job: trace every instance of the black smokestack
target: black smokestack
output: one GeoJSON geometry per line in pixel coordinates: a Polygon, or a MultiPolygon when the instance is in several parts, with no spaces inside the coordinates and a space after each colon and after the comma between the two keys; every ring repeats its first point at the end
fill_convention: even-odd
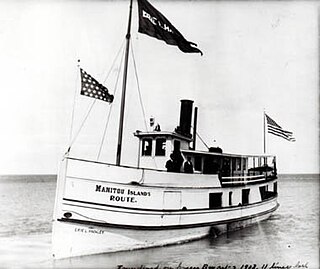
{"type": "Polygon", "coordinates": [[[196,148],[196,142],[197,126],[197,119],[198,111],[198,107],[195,107],[194,112],[194,116],[193,131],[193,142],[192,147],[191,149],[195,150],[196,148]]]}
{"type": "Polygon", "coordinates": [[[184,136],[188,137],[192,137],[191,132],[190,134],[191,125],[192,111],[193,101],[191,100],[181,100],[180,120],[179,126],[176,128],[176,132],[184,136]]]}

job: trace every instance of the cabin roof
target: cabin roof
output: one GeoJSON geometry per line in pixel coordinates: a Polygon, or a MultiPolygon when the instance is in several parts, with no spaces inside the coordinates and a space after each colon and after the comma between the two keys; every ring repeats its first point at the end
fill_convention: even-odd
{"type": "Polygon", "coordinates": [[[220,153],[205,151],[191,150],[187,150],[181,149],[182,154],[183,153],[186,153],[191,155],[195,155],[212,156],[219,156],[243,158],[252,157],[274,157],[274,155],[268,155],[264,154],[256,155],[248,155],[236,154],[224,153],[220,153]]]}
{"type": "Polygon", "coordinates": [[[153,131],[149,132],[137,131],[133,134],[136,136],[140,139],[146,137],[153,137],[151,138],[158,137],[175,138],[189,142],[193,141],[192,140],[192,138],[187,137],[174,132],[162,131],[153,131]]]}

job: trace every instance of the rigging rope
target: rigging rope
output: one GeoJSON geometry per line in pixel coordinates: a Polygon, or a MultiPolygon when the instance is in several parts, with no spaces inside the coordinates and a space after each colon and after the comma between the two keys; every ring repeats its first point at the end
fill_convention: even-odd
{"type": "Polygon", "coordinates": [[[69,152],[71,148],[71,147],[74,143],[86,121],[95,103],[97,99],[94,99],[94,100],[91,105],[82,123],[75,136],[69,145],[67,152],[69,152]]]}
{"type": "MultiPolygon", "coordinates": [[[[196,134],[197,136],[207,149],[209,149],[208,145],[207,145],[201,137],[199,133],[197,131],[196,134]]],[[[194,127],[192,126],[191,127],[194,131],[194,127]]]]}
{"type": "MultiPolygon", "coordinates": [[[[67,152],[70,152],[71,147],[75,142],[75,141],[84,125],[84,124],[88,117],[97,99],[94,100],[91,105],[81,125],[73,139],[72,138],[72,128],[74,120],[74,116],[75,104],[76,97],[77,87],[75,87],[74,101],[73,105],[72,118],[71,128],[70,135],[70,141],[69,146],[67,152]]],[[[116,61],[118,58],[119,54],[123,48],[124,46],[124,41],[123,41],[119,49],[115,58],[114,59],[110,69],[107,74],[106,79],[105,77],[104,83],[105,83],[109,76],[114,66],[116,61]]],[[[80,60],[78,60],[78,63],[77,67],[80,68],[80,60]]],[[[111,111],[111,105],[110,108],[109,115],[111,111]]],[[[78,81],[78,76],[77,79],[78,81]]],[[[99,154],[100,156],[100,151],[99,154]]]]}
{"type": "MultiPolygon", "coordinates": [[[[136,62],[134,54],[134,52],[132,44],[133,43],[132,41],[130,47],[131,51],[131,55],[133,62],[137,87],[139,99],[140,104],[143,116],[146,131],[148,130],[146,118],[145,109],[143,104],[142,97],[141,93],[139,80],[138,75],[136,62]]],[[[157,165],[155,160],[153,156],[152,159],[156,168],[157,168],[157,165]]]]}
{"type": "Polygon", "coordinates": [[[146,119],[145,110],[144,108],[141,94],[139,81],[138,76],[136,63],[135,59],[132,45],[131,44],[132,59],[133,59],[135,74],[137,85],[138,92],[140,104],[142,110],[146,132],[148,129],[146,119]]]}
{"type": "MultiPolygon", "coordinates": [[[[137,85],[138,93],[141,109],[143,114],[144,122],[146,130],[147,132],[148,130],[146,119],[145,111],[142,99],[140,88],[140,84],[139,82],[137,68],[134,53],[132,43],[134,42],[132,42],[130,48],[132,53],[131,53],[134,66],[135,74],[137,85]]],[[[157,164],[155,160],[155,158],[153,155],[152,159],[157,170],[157,164]]]]}
{"type": "MultiPolygon", "coordinates": [[[[99,149],[99,151],[97,156],[97,160],[99,160],[101,152],[105,139],[107,130],[109,123],[111,112],[113,107],[113,103],[111,103],[107,118],[106,126],[105,126],[102,138],[99,149]]],[[[123,49],[122,56],[121,57],[120,64],[116,80],[114,87],[114,95],[116,95],[118,83],[122,67],[122,66],[124,55],[125,50],[123,48],[124,47],[124,43],[123,41],[121,48],[122,49],[123,49]]],[[[106,80],[110,73],[110,70],[106,78],[106,80]]],[[[119,54],[118,52],[117,56],[117,58],[119,54]]]]}
{"type": "Polygon", "coordinates": [[[208,146],[201,137],[197,131],[196,134],[200,140],[205,146],[208,150],[209,148],[208,146]]]}
{"type": "MultiPolygon", "coordinates": [[[[115,58],[114,59],[112,64],[104,80],[104,84],[106,82],[114,66],[116,61],[118,58],[120,53],[123,49],[125,43],[125,39],[124,39],[117,53],[115,58]]],[[[121,61],[122,63],[122,60],[121,61]]]]}

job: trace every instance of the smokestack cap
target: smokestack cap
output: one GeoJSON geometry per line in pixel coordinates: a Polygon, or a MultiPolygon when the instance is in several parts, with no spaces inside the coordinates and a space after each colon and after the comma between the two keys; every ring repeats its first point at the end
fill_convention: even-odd
{"type": "Polygon", "coordinates": [[[180,134],[187,137],[191,138],[192,136],[190,132],[191,128],[192,108],[193,104],[193,100],[182,99],[181,101],[180,99],[181,104],[180,115],[180,121],[179,125],[176,129],[175,131],[180,134]]]}

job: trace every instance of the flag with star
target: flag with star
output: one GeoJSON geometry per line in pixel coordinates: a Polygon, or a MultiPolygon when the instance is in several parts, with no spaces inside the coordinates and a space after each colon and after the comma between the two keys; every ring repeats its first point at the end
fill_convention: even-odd
{"type": "Polygon", "coordinates": [[[80,67],[81,79],[81,95],[87,96],[93,98],[104,101],[109,103],[113,103],[114,96],[107,91],[109,90],[90,75],[81,68],[80,67]]]}
{"type": "Polygon", "coordinates": [[[293,138],[293,134],[291,131],[285,130],[279,125],[270,117],[265,113],[265,115],[267,122],[267,127],[268,133],[278,136],[287,140],[291,142],[295,142],[296,141],[294,137],[293,138]]]}

